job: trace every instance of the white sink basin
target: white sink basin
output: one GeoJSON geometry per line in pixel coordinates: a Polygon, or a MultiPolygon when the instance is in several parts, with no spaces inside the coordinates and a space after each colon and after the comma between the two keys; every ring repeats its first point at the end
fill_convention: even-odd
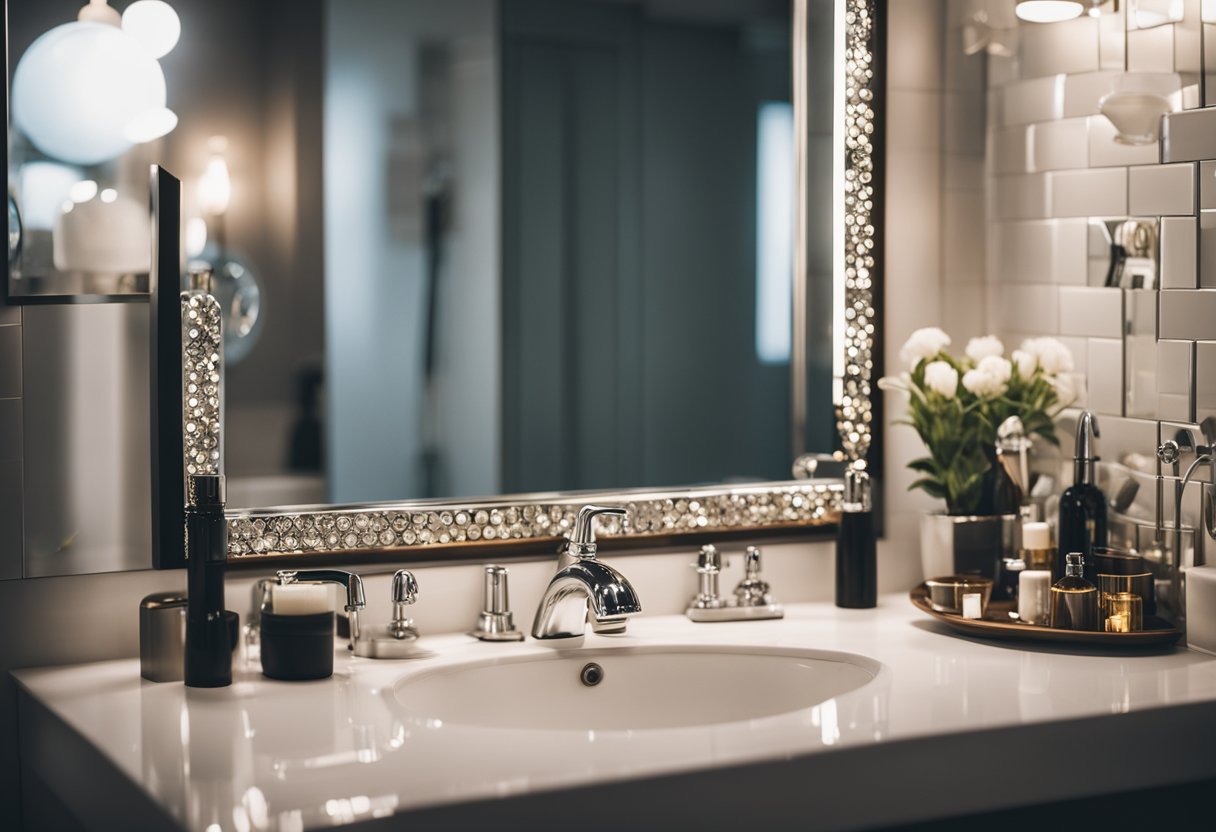
{"type": "Polygon", "coordinates": [[[395,684],[390,698],[410,717],[435,723],[501,729],[576,731],[617,731],[683,728],[757,720],[803,710],[856,689],[875,679],[879,665],[859,655],[796,649],[682,645],[573,650],[468,663],[407,677],[395,684]],[[582,682],[583,670],[590,662],[602,667],[602,679],[592,687],[582,682]]]}

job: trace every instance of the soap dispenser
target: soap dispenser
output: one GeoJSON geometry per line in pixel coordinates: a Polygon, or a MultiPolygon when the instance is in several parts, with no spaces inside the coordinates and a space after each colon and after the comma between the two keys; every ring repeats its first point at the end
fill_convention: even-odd
{"type": "Polygon", "coordinates": [[[872,506],[871,481],[868,472],[851,467],[845,472],[845,489],[838,529],[836,549],[836,606],[844,608],[874,608],[877,601],[876,563],[876,539],[872,506]]]}
{"type": "Polygon", "coordinates": [[[1061,496],[1059,502],[1059,520],[1057,532],[1058,547],[1055,568],[1056,577],[1066,575],[1066,555],[1079,552],[1083,560],[1085,573],[1092,581],[1094,565],[1092,553],[1095,547],[1105,547],[1107,543],[1107,510],[1104,496],[1097,486],[1095,469],[1097,460],[1095,440],[1101,436],[1095,415],[1086,410],[1078,420],[1075,449],[1074,482],[1061,496]]]}

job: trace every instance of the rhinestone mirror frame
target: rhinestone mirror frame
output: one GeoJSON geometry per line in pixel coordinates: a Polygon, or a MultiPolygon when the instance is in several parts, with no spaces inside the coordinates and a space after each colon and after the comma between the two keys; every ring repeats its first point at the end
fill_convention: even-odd
{"type": "MultiPolygon", "coordinates": [[[[843,488],[840,479],[814,479],[672,489],[640,489],[524,495],[462,500],[423,500],[339,506],[310,506],[227,510],[229,562],[256,564],[267,559],[416,554],[424,556],[453,549],[499,547],[555,541],[569,529],[579,506],[588,502],[619,503],[628,508],[627,518],[606,518],[601,533],[610,540],[657,541],[711,534],[794,534],[835,522],[843,488]]],[[[870,398],[877,343],[875,282],[880,254],[878,223],[881,189],[878,168],[878,57],[885,0],[833,0],[838,62],[835,81],[844,91],[836,106],[843,141],[836,146],[835,273],[843,308],[837,310],[837,356],[833,398],[843,454],[853,464],[864,464],[871,444],[874,407],[870,398]]],[[[793,382],[795,435],[805,422],[807,400],[805,383],[808,179],[805,135],[796,139],[795,296],[793,382]]],[[[806,132],[808,0],[793,0],[794,123],[800,134],[806,132]]],[[[163,546],[153,553],[157,567],[182,566],[185,558],[176,547],[163,546]]],[[[188,419],[188,403],[153,414],[160,420],[169,412],[181,420],[188,419]]],[[[186,435],[180,420],[173,431],[179,439],[186,435]]],[[[804,439],[796,437],[795,450],[801,450],[804,439]]]]}

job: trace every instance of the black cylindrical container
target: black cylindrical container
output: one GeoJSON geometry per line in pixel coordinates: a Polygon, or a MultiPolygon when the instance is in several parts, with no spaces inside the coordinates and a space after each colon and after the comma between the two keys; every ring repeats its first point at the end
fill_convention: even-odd
{"type": "Polygon", "coordinates": [[[335,617],[332,611],[322,613],[299,615],[284,615],[267,612],[261,612],[261,661],[264,676],[282,680],[302,680],[326,678],[332,675],[333,665],[335,617]]]}
{"type": "Polygon", "coordinates": [[[187,581],[187,614],[184,653],[184,683],[190,687],[223,687],[231,684],[232,642],[232,615],[224,610],[224,580],[227,552],[227,527],[224,514],[223,479],[217,475],[188,477],[185,519],[186,525],[187,581]]]}
{"type": "Polygon", "coordinates": [[[839,524],[836,551],[836,606],[844,608],[871,608],[877,605],[877,572],[876,539],[872,508],[870,478],[866,472],[851,468],[846,472],[845,493],[839,524]]]}

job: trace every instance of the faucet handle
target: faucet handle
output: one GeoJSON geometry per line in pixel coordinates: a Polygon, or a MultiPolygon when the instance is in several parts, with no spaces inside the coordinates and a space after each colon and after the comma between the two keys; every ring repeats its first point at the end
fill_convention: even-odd
{"type": "Polygon", "coordinates": [[[417,602],[418,586],[415,576],[409,570],[401,569],[394,574],[392,582],[392,597],[394,604],[408,605],[417,602]]]}
{"type": "Polygon", "coordinates": [[[719,573],[724,568],[729,567],[729,560],[724,559],[715,545],[711,544],[705,544],[699,550],[697,562],[690,565],[700,573],[719,573]]]}
{"type": "Polygon", "coordinates": [[[391,587],[392,597],[392,617],[387,629],[391,636],[396,639],[417,638],[417,631],[414,627],[414,622],[406,613],[406,607],[415,603],[417,599],[418,589],[417,581],[412,572],[404,569],[399,569],[394,574],[391,587]]]}
{"type": "Polygon", "coordinates": [[[603,515],[612,516],[627,517],[627,511],[624,507],[614,506],[583,505],[578,511],[573,528],[568,536],[569,542],[577,546],[590,548],[590,554],[594,554],[596,544],[595,527],[595,518],[603,515]]]}
{"type": "Polygon", "coordinates": [[[755,546],[750,546],[746,548],[745,576],[736,587],[735,592],[736,602],[739,607],[751,607],[766,606],[772,603],[769,584],[760,578],[760,572],[761,550],[755,546]]]}

